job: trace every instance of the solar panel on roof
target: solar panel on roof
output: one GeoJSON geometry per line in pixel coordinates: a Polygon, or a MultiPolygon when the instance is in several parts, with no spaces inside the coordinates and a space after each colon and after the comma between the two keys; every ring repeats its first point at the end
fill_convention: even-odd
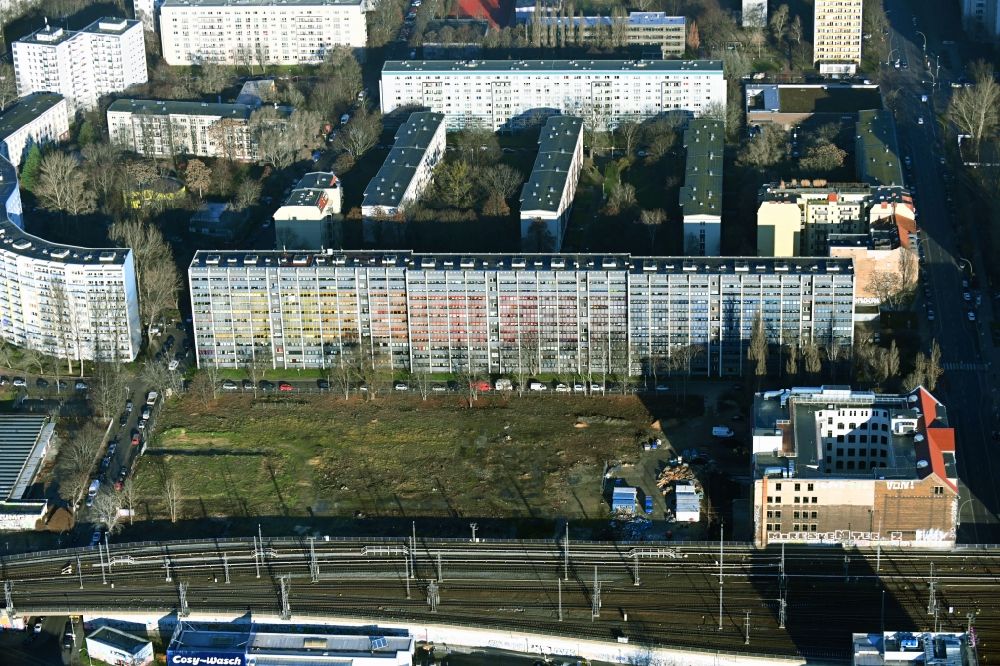
{"type": "Polygon", "coordinates": [[[41,433],[46,421],[46,417],[34,415],[0,415],[0,499],[7,499],[23,469],[41,433]]]}
{"type": "Polygon", "coordinates": [[[387,647],[388,643],[387,639],[384,637],[370,637],[371,649],[374,650],[383,649],[387,647]]]}

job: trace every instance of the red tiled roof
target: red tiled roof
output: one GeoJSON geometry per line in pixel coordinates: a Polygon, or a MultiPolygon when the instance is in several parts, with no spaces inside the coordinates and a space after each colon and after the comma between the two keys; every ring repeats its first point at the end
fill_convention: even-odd
{"type": "Polygon", "coordinates": [[[929,464],[928,470],[957,492],[957,485],[948,478],[943,457],[944,452],[955,452],[955,433],[953,428],[936,425],[938,401],[925,389],[921,387],[917,389],[922,417],[920,427],[925,440],[915,444],[917,458],[927,460],[929,464]]]}
{"type": "Polygon", "coordinates": [[[915,234],[917,231],[917,226],[915,220],[905,217],[907,216],[897,215],[893,217],[897,227],[900,244],[905,248],[910,249],[911,245],[910,234],[915,234]]]}

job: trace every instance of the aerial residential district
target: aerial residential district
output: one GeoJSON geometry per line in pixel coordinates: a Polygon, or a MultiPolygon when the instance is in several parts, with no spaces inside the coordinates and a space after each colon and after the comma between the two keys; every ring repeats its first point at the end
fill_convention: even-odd
{"type": "Polygon", "coordinates": [[[819,664],[950,666],[1000,664],[1000,304],[1000,0],[132,0],[0,0],[0,351],[0,666],[792,665],[819,664]]]}

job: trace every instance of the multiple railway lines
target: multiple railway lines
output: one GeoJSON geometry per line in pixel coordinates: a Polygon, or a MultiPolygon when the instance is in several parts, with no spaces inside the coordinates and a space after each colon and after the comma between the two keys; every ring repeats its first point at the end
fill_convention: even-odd
{"type": "Polygon", "coordinates": [[[632,642],[662,646],[822,658],[849,658],[851,632],[909,629],[963,630],[973,626],[983,664],[1000,662],[1000,550],[933,552],[799,548],[756,550],[746,544],[639,544],[497,541],[415,540],[411,537],[395,540],[256,539],[111,545],[10,557],[0,561],[0,573],[8,606],[18,613],[104,612],[255,613],[291,617],[350,616],[379,620],[429,622],[609,640],[624,636],[632,642]]]}

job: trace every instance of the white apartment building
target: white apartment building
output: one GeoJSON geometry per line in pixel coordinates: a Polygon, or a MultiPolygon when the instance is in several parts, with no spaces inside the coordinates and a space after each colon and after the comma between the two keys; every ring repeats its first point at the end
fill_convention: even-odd
{"type": "Polygon", "coordinates": [[[361,50],[368,43],[364,0],[163,0],[159,10],[159,21],[163,58],[169,65],[188,65],[209,62],[238,65],[246,63],[291,65],[322,62],[331,50],[341,45],[361,50]]]}
{"type": "Polygon", "coordinates": [[[12,48],[18,95],[23,97],[36,92],[51,92],[61,94],[67,99],[71,113],[94,108],[102,95],[123,91],[134,85],[148,82],[143,29],[139,21],[104,17],[79,31],[72,31],[49,25],[15,42],[12,48]]]}
{"type": "Polygon", "coordinates": [[[432,182],[434,169],[443,157],[446,146],[445,119],[442,113],[426,112],[416,112],[411,114],[405,123],[397,130],[393,147],[379,171],[366,187],[362,204],[362,215],[365,221],[365,239],[373,243],[382,231],[386,231],[385,224],[391,224],[398,229],[406,207],[417,200],[432,182]]]}
{"type": "Polygon", "coordinates": [[[568,116],[554,116],[547,121],[540,134],[538,153],[528,180],[522,188],[520,218],[522,250],[544,252],[561,250],[564,233],[577,188],[583,161],[583,122],[580,118],[568,116]]]}
{"type": "Polygon", "coordinates": [[[251,106],[240,104],[212,103],[177,101],[119,99],[110,105],[107,114],[110,141],[131,151],[147,156],[168,157],[184,154],[196,156],[215,157],[228,155],[234,160],[251,161],[258,158],[257,144],[250,127],[251,106]]]}
{"type": "Polygon", "coordinates": [[[814,17],[814,63],[819,66],[820,73],[832,75],[854,75],[861,62],[862,36],[862,12],[863,0],[815,0],[814,17]]]}
{"type": "Polygon", "coordinates": [[[133,5],[135,18],[142,23],[145,31],[150,32],[158,32],[159,10],[164,0],[133,0],[133,5]]]}
{"type": "Polygon", "coordinates": [[[331,246],[332,238],[332,218],[341,214],[342,206],[342,187],[340,181],[333,172],[311,172],[304,175],[289,194],[284,203],[273,215],[277,247],[296,249],[314,249],[331,246]]]}
{"type": "Polygon", "coordinates": [[[52,93],[35,93],[19,100],[0,114],[0,155],[8,160],[15,168],[19,167],[22,159],[31,145],[63,140],[69,136],[69,120],[68,105],[65,98],[60,95],[52,93]]]}
{"type": "Polygon", "coordinates": [[[93,249],[53,244],[21,230],[21,208],[16,171],[6,159],[0,158],[0,198],[6,205],[6,219],[0,221],[0,337],[11,344],[61,358],[132,361],[136,356],[142,342],[132,250],[125,248],[93,249]]]}
{"type": "Polygon", "coordinates": [[[188,270],[198,367],[238,367],[263,360],[279,368],[325,368],[357,362],[408,372],[441,373],[468,371],[485,374],[540,373],[593,379],[658,374],[721,376],[742,374],[754,319],[761,312],[769,338],[774,363],[788,344],[836,344],[848,350],[853,343],[854,277],[850,259],[685,258],[582,254],[470,255],[430,255],[408,252],[326,252],[197,251],[188,270]]]}
{"type": "Polygon", "coordinates": [[[962,5],[963,19],[967,30],[975,34],[989,38],[995,38],[1000,37],[1000,0],[963,0],[962,5]]]}
{"type": "Polygon", "coordinates": [[[494,129],[522,126],[538,118],[559,114],[580,116],[598,127],[612,129],[625,120],[639,121],[665,112],[681,111],[698,116],[726,103],[726,88],[721,61],[712,60],[580,60],[409,61],[386,61],[380,84],[381,111],[386,114],[404,106],[417,105],[445,114],[449,129],[478,126],[494,129]]]}
{"type": "Polygon", "coordinates": [[[742,7],[741,22],[743,27],[766,27],[768,20],[768,0],[742,0],[742,7]]]}
{"type": "Polygon", "coordinates": [[[724,140],[725,126],[722,121],[704,118],[691,120],[684,134],[684,145],[686,152],[685,184],[679,191],[680,204],[683,210],[683,231],[684,253],[689,256],[717,256],[721,254],[721,230],[724,140]]]}

